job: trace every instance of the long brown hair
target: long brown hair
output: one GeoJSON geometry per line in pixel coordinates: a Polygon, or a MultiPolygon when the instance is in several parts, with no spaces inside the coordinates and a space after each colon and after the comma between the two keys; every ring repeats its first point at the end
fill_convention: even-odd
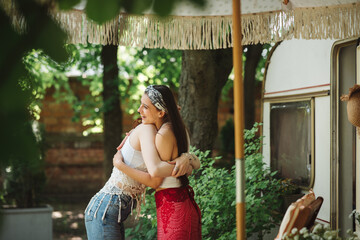
{"type": "MultiPolygon", "coordinates": [[[[178,150],[178,157],[183,153],[187,152],[189,144],[185,125],[181,117],[173,94],[168,86],[162,85],[153,85],[154,88],[161,93],[161,94],[166,106],[166,113],[163,120],[170,122],[176,139],[178,150]]],[[[184,176],[179,177],[183,187],[189,184],[188,179],[185,174],[184,176]]]]}

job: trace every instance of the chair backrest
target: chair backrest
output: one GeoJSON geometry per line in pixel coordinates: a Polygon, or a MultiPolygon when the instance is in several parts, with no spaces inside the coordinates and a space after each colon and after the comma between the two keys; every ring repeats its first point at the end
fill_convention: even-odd
{"type": "Polygon", "coordinates": [[[319,197],[315,199],[314,193],[312,191],[308,194],[307,194],[290,205],[287,210],[284,216],[280,226],[278,234],[275,240],[281,239],[284,234],[290,232],[294,228],[301,229],[305,227],[309,229],[313,226],[319,211],[321,207],[323,202],[323,198],[319,197]]]}
{"type": "Polygon", "coordinates": [[[317,199],[308,206],[308,209],[310,209],[310,212],[308,220],[305,226],[306,228],[311,229],[314,224],[321,207],[323,202],[323,198],[322,197],[318,197],[317,199]]]}

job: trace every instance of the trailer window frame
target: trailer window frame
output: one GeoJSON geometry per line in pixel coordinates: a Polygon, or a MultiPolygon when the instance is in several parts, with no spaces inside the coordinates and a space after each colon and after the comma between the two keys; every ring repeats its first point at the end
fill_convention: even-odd
{"type": "MultiPolygon", "coordinates": [[[[285,97],[283,98],[279,98],[268,101],[269,105],[269,128],[271,125],[271,114],[272,106],[280,104],[285,104],[297,102],[309,102],[310,108],[310,149],[311,158],[308,185],[299,184],[295,183],[296,185],[305,190],[309,190],[309,189],[313,188],[315,176],[315,98],[313,97],[305,97],[297,98],[285,97]]],[[[271,140],[272,139],[271,132],[271,128],[269,132],[270,136],[269,135],[270,143],[270,166],[272,170],[273,171],[278,169],[274,169],[273,164],[275,160],[273,158],[273,154],[271,149],[273,149],[272,144],[273,144],[271,140]]],[[[306,162],[307,160],[303,161],[306,162]]]]}

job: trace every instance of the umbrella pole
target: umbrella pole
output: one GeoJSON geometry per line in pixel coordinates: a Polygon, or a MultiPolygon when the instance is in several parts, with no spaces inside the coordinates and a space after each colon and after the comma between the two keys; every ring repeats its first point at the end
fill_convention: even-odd
{"type": "Polygon", "coordinates": [[[234,78],[234,117],[235,139],[235,153],[236,175],[236,218],[237,240],[245,239],[245,190],[245,173],[244,150],[244,138],[243,134],[244,126],[244,106],[243,91],[242,68],[242,48],[241,41],[242,43],[241,26],[241,7],[240,0],[233,0],[232,32],[233,40],[233,56],[234,78]]]}

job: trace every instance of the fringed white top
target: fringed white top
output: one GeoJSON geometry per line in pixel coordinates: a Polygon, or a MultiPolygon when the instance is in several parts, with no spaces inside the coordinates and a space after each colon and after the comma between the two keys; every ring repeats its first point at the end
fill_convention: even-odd
{"type": "MultiPolygon", "coordinates": [[[[104,193],[118,195],[122,193],[133,197],[137,202],[137,214],[140,214],[140,209],[141,203],[144,203],[146,186],[136,181],[114,167],[111,176],[100,191],[101,192],[106,192],[104,193]]],[[[128,136],[123,147],[122,145],[121,152],[123,156],[124,162],[130,167],[144,171],[147,171],[147,169],[142,156],[141,152],[134,149],[131,145],[128,136]]]]}

